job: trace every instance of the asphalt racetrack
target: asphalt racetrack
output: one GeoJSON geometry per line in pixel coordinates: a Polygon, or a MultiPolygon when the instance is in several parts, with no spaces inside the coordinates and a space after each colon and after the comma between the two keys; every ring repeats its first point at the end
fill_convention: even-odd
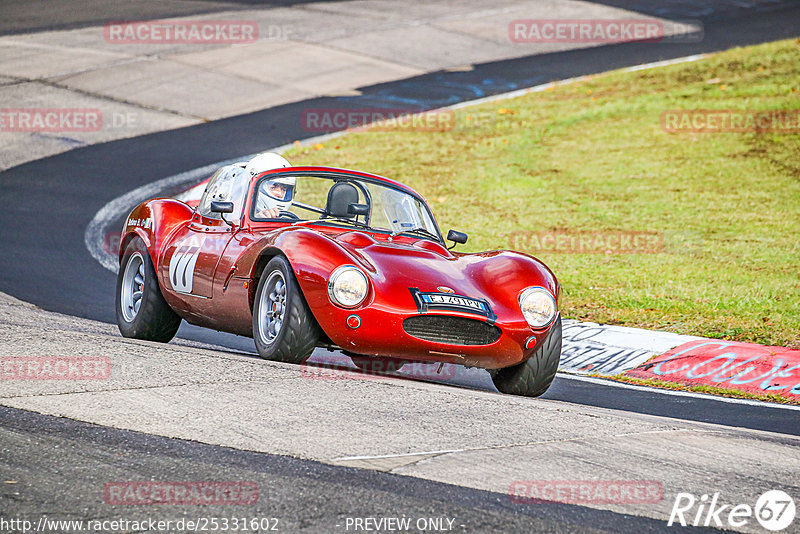
{"type": "MultiPolygon", "coordinates": [[[[43,502],[59,503],[48,515],[53,519],[79,515],[110,521],[122,515],[116,510],[109,512],[97,490],[98,470],[124,480],[162,475],[172,480],[239,480],[256,482],[262,497],[255,509],[246,510],[249,517],[276,518],[279,532],[346,532],[346,517],[380,517],[392,510],[414,519],[457,518],[452,530],[462,532],[569,532],[616,531],[621,523],[633,532],[662,532],[664,524],[656,520],[560,503],[511,504],[508,496],[404,476],[232,449],[111,429],[0,407],[0,438],[14,453],[4,457],[4,477],[28,479],[25,489],[36,488],[35,498],[15,502],[18,513],[31,516],[41,515],[43,502]],[[42,459],[35,453],[42,450],[59,450],[59,459],[42,459]],[[39,464],[34,477],[28,475],[30,465],[39,464]]],[[[174,521],[198,515],[196,506],[151,506],[135,514],[125,513],[131,519],[149,517],[174,521]]],[[[231,507],[210,506],[202,509],[202,517],[220,517],[232,516],[231,507]]],[[[7,487],[2,499],[15,500],[14,494],[7,487]]]]}
{"type": "MultiPolygon", "coordinates": [[[[301,129],[299,117],[305,108],[384,106],[402,102],[429,109],[553,81],[628,66],[786,38],[800,35],[800,4],[794,2],[741,4],[711,1],[704,10],[691,3],[668,2],[655,9],[649,2],[602,2],[651,15],[703,20],[705,33],[701,42],[678,44],[620,44],[547,54],[476,65],[468,72],[435,72],[409,79],[360,88],[361,96],[317,98],[194,126],[90,146],[14,167],[0,174],[3,208],[0,212],[0,234],[4,253],[0,257],[0,291],[47,310],[113,324],[115,276],[91,257],[84,244],[85,227],[107,202],[136,188],[171,175],[312,136],[301,129]]],[[[221,478],[256,481],[263,496],[256,509],[246,513],[280,518],[281,531],[344,531],[345,517],[386,515],[388,510],[414,517],[457,517],[460,531],[588,532],[605,531],[646,532],[668,530],[664,521],[575,505],[551,503],[511,505],[508,495],[419,478],[198,443],[114,429],[0,406],[0,442],[4,451],[0,464],[5,479],[26,481],[0,487],[0,502],[25,516],[51,512],[53,517],[113,517],[94,491],[100,471],[110,472],[120,480],[157,477],[176,480],[212,480],[221,478]]],[[[796,410],[674,395],[558,376],[543,399],[612,410],[798,436],[800,429],[796,410]]],[[[130,2],[124,16],[139,19],[244,8],[249,2],[194,2],[173,10],[158,2],[130,2]]],[[[178,337],[217,347],[222,353],[250,359],[255,353],[252,340],[192,327],[184,323],[178,337]]],[[[34,5],[45,2],[9,2],[5,8],[10,15],[0,26],[0,34],[54,28],[34,5]]],[[[71,10],[62,27],[81,27],[107,18],[101,4],[89,2],[71,10]]],[[[141,514],[176,519],[194,511],[175,507],[152,507],[141,514]]],[[[202,515],[226,515],[230,510],[207,508],[202,515]]],[[[462,384],[467,388],[489,389],[477,382],[462,384]]],[[[119,229],[124,213],[108,229],[119,229]]]]}

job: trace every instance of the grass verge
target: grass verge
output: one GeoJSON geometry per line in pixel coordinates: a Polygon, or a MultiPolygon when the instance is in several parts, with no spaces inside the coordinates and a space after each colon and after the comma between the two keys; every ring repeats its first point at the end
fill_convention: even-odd
{"type": "Polygon", "coordinates": [[[551,267],[563,284],[562,314],[571,318],[732,340],[800,348],[800,157],[800,134],[768,132],[733,133],[668,132],[660,125],[663,112],[671,110],[797,110],[800,106],[800,40],[794,39],[723,52],[699,61],[634,72],[615,72],[513,99],[457,110],[455,127],[447,131],[368,131],[352,133],[315,146],[294,148],[288,155],[292,163],[336,166],[378,173],[407,183],[427,198],[444,231],[452,227],[470,233],[470,242],[459,251],[513,248],[536,255],[551,267]],[[563,236],[600,240],[592,254],[541,247],[545,238],[563,236]],[[636,235],[655,236],[659,245],[621,253],[613,248],[614,236],[636,235]]]}
{"type": "Polygon", "coordinates": [[[642,386],[707,394],[732,398],[748,399],[757,401],[777,403],[791,405],[800,405],[800,401],[794,398],[787,397],[779,394],[756,394],[739,390],[703,385],[698,385],[690,386],[682,383],[652,379],[642,379],[624,376],[590,375],[594,377],[642,386]]]}

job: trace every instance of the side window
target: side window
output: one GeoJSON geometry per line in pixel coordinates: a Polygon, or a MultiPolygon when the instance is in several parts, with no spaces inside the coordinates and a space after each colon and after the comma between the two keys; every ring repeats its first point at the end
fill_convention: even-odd
{"type": "Polygon", "coordinates": [[[236,223],[241,222],[243,207],[249,183],[249,175],[244,168],[234,165],[229,165],[218,170],[210,180],[198,205],[197,212],[203,216],[217,219],[221,218],[221,214],[211,212],[211,202],[217,201],[234,202],[234,212],[226,216],[227,221],[236,223]]]}

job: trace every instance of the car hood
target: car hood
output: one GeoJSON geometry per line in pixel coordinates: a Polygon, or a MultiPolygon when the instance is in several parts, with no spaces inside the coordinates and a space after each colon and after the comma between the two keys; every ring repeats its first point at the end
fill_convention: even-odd
{"type": "Polygon", "coordinates": [[[520,292],[529,286],[543,286],[558,297],[558,284],[553,274],[542,262],[528,255],[504,250],[470,254],[452,254],[439,244],[426,240],[407,242],[376,240],[362,232],[350,232],[331,238],[352,257],[370,276],[379,294],[390,289],[416,288],[423,292],[442,292],[487,299],[494,306],[508,306],[518,311],[517,300],[520,292]]]}

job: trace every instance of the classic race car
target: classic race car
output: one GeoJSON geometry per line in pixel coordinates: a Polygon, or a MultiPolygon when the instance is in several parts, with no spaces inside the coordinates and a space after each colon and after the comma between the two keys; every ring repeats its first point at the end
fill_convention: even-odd
{"type": "MultiPolygon", "coordinates": [[[[427,204],[417,192],[395,181],[367,173],[324,167],[288,167],[251,176],[238,167],[224,167],[211,178],[196,208],[174,199],[158,198],[139,204],[126,219],[119,250],[120,267],[116,291],[116,316],[121,333],[127,337],[166,342],[174,338],[182,317],[189,323],[251,337],[262,358],[301,364],[317,346],[341,350],[361,366],[376,361],[453,363],[487,369],[499,391],[535,397],[545,392],[555,376],[561,353],[561,321],[557,305],[561,287],[552,272],[540,261],[522,253],[501,251],[467,254],[450,252],[427,204]]],[[[455,244],[467,242],[467,235],[451,230],[446,238],[455,244]]]]}

